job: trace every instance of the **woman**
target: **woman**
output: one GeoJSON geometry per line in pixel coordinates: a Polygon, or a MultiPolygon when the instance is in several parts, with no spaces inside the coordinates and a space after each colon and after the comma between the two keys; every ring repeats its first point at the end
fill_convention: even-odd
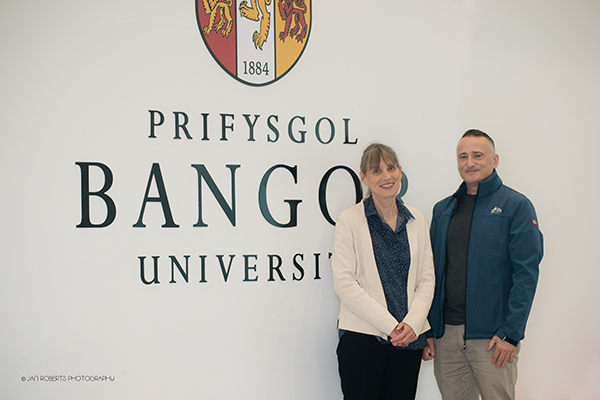
{"type": "Polygon", "coordinates": [[[434,277],[431,247],[425,217],[417,209],[403,205],[396,197],[400,190],[402,173],[396,154],[390,147],[375,142],[366,148],[361,159],[360,176],[363,183],[368,187],[367,196],[363,201],[339,214],[336,224],[332,264],[334,288],[341,302],[338,324],[340,339],[337,350],[342,389],[345,400],[394,399],[415,399],[422,352],[428,345],[423,333],[429,329],[427,317],[434,291],[434,277]]]}

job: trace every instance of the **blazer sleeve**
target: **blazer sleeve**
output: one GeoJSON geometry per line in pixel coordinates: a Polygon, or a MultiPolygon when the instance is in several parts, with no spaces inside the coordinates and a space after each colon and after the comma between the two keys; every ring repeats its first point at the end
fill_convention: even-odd
{"type": "Polygon", "coordinates": [[[334,289],[341,302],[343,307],[347,307],[351,312],[377,329],[387,337],[399,323],[389,312],[384,298],[383,304],[370,294],[369,287],[366,277],[365,265],[369,264],[368,260],[360,260],[361,255],[365,253],[360,247],[360,242],[357,238],[359,228],[352,225],[351,215],[342,213],[338,218],[335,230],[332,263],[334,289]]]}
{"type": "Polygon", "coordinates": [[[411,268],[415,269],[415,275],[414,284],[409,281],[409,290],[413,289],[412,296],[409,292],[409,309],[407,314],[403,321],[413,328],[414,332],[418,335],[426,331],[430,328],[427,318],[433,299],[435,286],[435,276],[433,262],[433,257],[430,239],[427,224],[423,215],[415,210],[411,210],[417,217],[417,237],[410,246],[418,245],[417,261],[411,263],[411,268]]]}

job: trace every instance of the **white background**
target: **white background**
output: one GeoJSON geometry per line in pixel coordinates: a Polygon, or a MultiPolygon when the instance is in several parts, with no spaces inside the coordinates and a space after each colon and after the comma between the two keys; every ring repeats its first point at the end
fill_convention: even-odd
{"type": "MultiPolygon", "coordinates": [[[[521,353],[518,397],[544,400],[595,399],[599,391],[600,355],[597,286],[600,276],[597,251],[600,108],[600,3],[593,1],[448,1],[314,2],[311,36],[300,61],[281,81],[259,88],[241,84],[222,70],[205,47],[197,26],[193,1],[64,1],[4,0],[0,4],[0,399],[341,399],[335,354],[337,301],[333,292],[326,253],[331,250],[333,229],[320,214],[317,193],[320,177],[335,164],[356,168],[362,148],[375,139],[395,147],[411,184],[404,200],[430,216],[433,204],[459,186],[454,150],[459,136],[469,128],[480,128],[494,137],[500,157],[499,174],[508,185],[526,194],[536,206],[546,245],[539,286],[521,353]],[[111,167],[115,180],[109,193],[117,205],[117,219],[104,229],[80,229],[80,169],[74,162],[101,162],[111,167]],[[231,199],[228,164],[241,164],[236,174],[237,224],[233,227],[205,187],[203,216],[208,228],[197,228],[198,184],[193,164],[205,164],[227,199],[231,199]],[[265,222],[258,207],[258,187],[263,174],[276,163],[298,167],[297,185],[286,170],[276,170],[269,185],[269,204],[276,219],[286,221],[289,211],[284,199],[301,199],[297,228],[278,229],[265,222]],[[135,228],[152,163],[160,163],[177,228],[165,228],[159,204],[149,202],[144,219],[147,228],[135,228]],[[139,256],[161,256],[161,284],[145,286],[139,278],[139,256]],[[23,382],[21,377],[104,375],[116,378],[111,382],[23,382]],[[170,283],[170,256],[190,255],[190,282],[170,283]],[[316,142],[313,125],[324,115],[336,123],[336,138],[328,146],[316,142]],[[287,122],[296,115],[306,117],[305,144],[294,144],[287,136],[287,122]],[[174,140],[174,111],[186,111],[193,140],[174,140]],[[268,254],[280,254],[285,281],[269,282],[268,254]],[[166,119],[155,140],[149,138],[149,110],[162,110],[166,119]],[[243,255],[255,255],[257,282],[244,282],[243,255]],[[227,284],[222,277],[216,255],[236,254],[227,284]],[[228,141],[220,141],[220,113],[236,115],[228,141]],[[305,279],[293,282],[293,255],[304,253],[305,279]],[[268,144],[267,116],[278,115],[279,141],[268,144]],[[249,141],[243,114],[259,114],[254,143],[249,141]],[[343,118],[350,118],[350,137],[359,139],[357,146],[343,144],[343,118]],[[198,283],[199,255],[206,255],[207,284],[198,283]],[[209,141],[202,141],[202,113],[210,113],[209,141]],[[321,280],[314,280],[314,253],[321,253],[321,280]]],[[[332,216],[354,202],[351,180],[341,172],[335,173],[328,195],[332,216]]],[[[439,399],[430,362],[423,365],[418,399],[439,399]]]]}

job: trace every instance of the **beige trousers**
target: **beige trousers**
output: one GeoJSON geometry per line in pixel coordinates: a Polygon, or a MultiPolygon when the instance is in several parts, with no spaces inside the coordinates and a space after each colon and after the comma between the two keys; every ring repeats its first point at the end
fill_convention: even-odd
{"type": "Polygon", "coordinates": [[[465,325],[454,326],[446,324],[444,336],[435,340],[434,372],[443,400],[478,400],[480,394],[482,400],[515,400],[515,388],[517,377],[517,365],[520,343],[512,363],[508,363],[505,368],[497,368],[491,362],[494,350],[486,351],[490,340],[464,340],[465,325]]]}

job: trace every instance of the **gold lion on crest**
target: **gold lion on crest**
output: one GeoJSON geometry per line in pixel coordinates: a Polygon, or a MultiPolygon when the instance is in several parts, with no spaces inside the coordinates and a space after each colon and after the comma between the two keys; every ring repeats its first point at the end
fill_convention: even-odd
{"type": "Polygon", "coordinates": [[[255,31],[253,35],[253,40],[255,47],[261,50],[268,37],[270,26],[270,14],[267,9],[267,6],[271,4],[271,0],[251,0],[251,6],[250,8],[245,0],[240,3],[240,12],[242,16],[252,21],[260,21],[260,32],[255,31]],[[261,14],[259,17],[259,9],[261,14]]]}

